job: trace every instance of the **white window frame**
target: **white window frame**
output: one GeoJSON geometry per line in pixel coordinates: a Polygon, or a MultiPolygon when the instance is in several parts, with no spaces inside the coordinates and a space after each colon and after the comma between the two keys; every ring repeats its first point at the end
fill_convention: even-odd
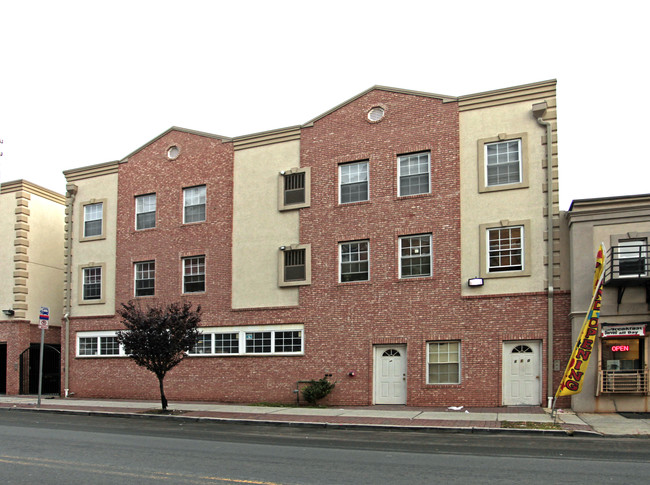
{"type": "Polygon", "coordinates": [[[524,225],[515,225],[503,227],[495,227],[487,229],[485,236],[486,237],[487,259],[487,272],[491,274],[495,273],[514,272],[520,272],[525,270],[525,245],[526,235],[524,225]],[[494,250],[490,248],[490,234],[495,231],[509,231],[508,244],[507,248],[500,247],[494,250]],[[492,257],[493,253],[497,254],[499,258],[508,258],[518,254],[520,261],[520,265],[504,265],[492,266],[490,262],[492,257]],[[512,248],[514,238],[512,235],[512,230],[519,230],[519,248],[512,248]]]}
{"type": "MultiPolygon", "coordinates": [[[[461,365],[462,361],[462,346],[460,340],[450,340],[448,341],[433,341],[427,342],[426,351],[426,374],[427,372],[426,381],[427,385],[457,385],[461,383],[462,369],[461,365]],[[455,382],[431,382],[431,366],[436,365],[440,365],[442,364],[457,365],[457,378],[455,382]],[[440,349],[441,345],[457,344],[457,361],[450,361],[447,358],[446,362],[438,360],[438,362],[433,362],[430,360],[431,354],[431,346],[436,345],[440,349]]],[[[448,352],[444,355],[450,356],[448,355],[454,355],[448,352]]],[[[437,356],[441,356],[440,352],[437,356]]]]}
{"type": "Polygon", "coordinates": [[[206,185],[197,185],[199,186],[188,187],[183,189],[183,224],[189,224],[205,222],[207,218],[207,192],[206,185]],[[200,208],[203,207],[203,218],[195,220],[188,220],[188,209],[200,208]]]}
{"type": "Polygon", "coordinates": [[[105,203],[102,201],[93,200],[82,204],[83,210],[83,215],[82,234],[80,240],[91,240],[104,238],[105,203]],[[95,222],[99,220],[99,233],[97,234],[88,235],[86,224],[89,222],[95,222]],[[90,214],[89,215],[89,210],[93,212],[90,214]],[[90,215],[93,218],[89,218],[90,215]]]}
{"type": "Polygon", "coordinates": [[[478,188],[480,193],[508,190],[525,188],[529,188],[528,149],[528,132],[514,133],[513,134],[503,133],[489,138],[479,139],[477,147],[478,155],[478,188]],[[488,185],[488,147],[509,142],[518,142],[519,164],[519,182],[514,182],[488,185]]]}
{"type": "Polygon", "coordinates": [[[146,230],[155,228],[157,223],[156,219],[157,205],[157,197],[156,193],[152,193],[148,194],[143,194],[135,197],[135,230],[146,230]],[[138,227],[138,215],[150,214],[153,213],[153,225],[145,227],[138,227]]]}
{"type": "Polygon", "coordinates": [[[369,160],[362,160],[362,161],[343,163],[339,165],[339,204],[350,204],[369,201],[370,199],[370,189],[369,184],[370,172],[369,160]],[[364,199],[345,201],[342,200],[343,187],[345,186],[364,183],[365,181],[367,197],[364,199]],[[354,173],[347,173],[351,167],[356,167],[357,169],[354,173]],[[358,169],[365,165],[365,171],[358,169]],[[365,180],[364,177],[364,171],[365,173],[365,180]]]}
{"type": "Polygon", "coordinates": [[[412,153],[398,156],[398,196],[403,197],[431,194],[431,157],[429,151],[424,151],[422,152],[412,153]],[[408,165],[409,169],[408,173],[402,173],[406,170],[403,170],[402,165],[410,162],[413,157],[418,157],[418,169],[419,167],[419,158],[425,154],[427,158],[427,168],[426,173],[427,177],[427,188],[426,192],[420,192],[409,194],[402,194],[402,177],[420,176],[424,174],[425,172],[419,171],[412,173],[410,169],[411,165],[408,165]]]}
{"type": "Polygon", "coordinates": [[[182,258],[182,294],[204,293],[206,290],[206,260],[205,255],[197,255],[182,258]],[[187,283],[186,278],[192,276],[203,276],[203,290],[187,291],[186,286],[187,283]],[[190,260],[197,260],[196,264],[190,260]],[[190,262],[189,267],[188,266],[187,262],[190,262]],[[200,269],[202,265],[203,270],[200,269]]]}
{"type": "Polygon", "coordinates": [[[106,358],[125,357],[126,355],[123,345],[119,345],[119,350],[117,354],[102,354],[101,340],[104,338],[113,338],[117,336],[117,331],[101,331],[97,332],[78,332],[76,336],[76,357],[81,358],[106,358]],[[81,338],[88,339],[95,339],[96,353],[91,354],[81,353],[81,338]]]}
{"type": "Polygon", "coordinates": [[[146,261],[140,261],[134,263],[134,296],[137,297],[155,296],[155,260],[148,260],[146,261]],[[138,281],[148,280],[153,279],[153,294],[149,295],[138,295],[138,281]],[[139,275],[145,274],[145,271],[149,276],[152,271],[153,273],[153,278],[138,278],[139,275]],[[144,265],[149,265],[145,270],[144,265]],[[153,264],[153,269],[151,268],[150,264],[153,264]]]}
{"type": "Polygon", "coordinates": [[[105,265],[101,264],[91,264],[85,265],[80,268],[80,292],[79,299],[81,304],[93,304],[104,303],[104,289],[105,265]],[[99,298],[86,298],[86,289],[87,285],[95,285],[99,283],[99,298]],[[96,271],[94,275],[88,274],[92,271],[96,271]],[[89,278],[93,278],[93,282],[89,282],[89,278]],[[99,279],[98,283],[95,279],[99,279]]]}
{"type": "Polygon", "coordinates": [[[279,356],[304,355],[305,336],[304,335],[304,325],[288,324],[280,325],[267,325],[245,326],[221,327],[203,327],[198,330],[203,335],[212,335],[211,339],[210,352],[195,352],[194,349],[188,352],[188,355],[193,357],[216,356],[220,357],[237,356],[279,356]],[[276,347],[276,338],[278,334],[286,332],[300,332],[300,350],[294,351],[278,351],[276,347]],[[252,339],[247,336],[260,333],[270,333],[269,352],[253,352],[247,351],[247,342],[252,339]],[[237,334],[237,352],[217,352],[215,335],[222,335],[225,334],[237,334]]]}
{"type": "MultiPolygon", "coordinates": [[[[369,281],[370,279],[370,245],[369,240],[359,240],[357,241],[348,241],[339,243],[339,262],[338,266],[339,270],[339,283],[349,283],[369,281]],[[343,264],[363,263],[364,261],[367,265],[367,272],[366,270],[367,277],[364,279],[357,279],[344,281],[343,264]],[[347,252],[344,254],[344,246],[355,244],[362,244],[365,243],[367,249],[364,251],[361,250],[352,252],[347,252]],[[366,252],[366,258],[365,259],[356,258],[350,259],[351,256],[359,256],[366,252]],[[346,254],[348,257],[344,258],[346,254]]],[[[344,274],[360,274],[364,272],[358,271],[360,272],[348,272],[344,274]]]]}
{"type": "Polygon", "coordinates": [[[521,139],[512,139],[508,140],[501,140],[484,144],[485,155],[485,179],[487,187],[508,186],[506,185],[520,184],[522,181],[522,144],[521,139]],[[497,173],[499,168],[508,165],[514,165],[517,164],[517,180],[501,182],[490,183],[490,168],[496,169],[497,173]],[[490,158],[489,151],[491,147],[495,147],[497,151],[495,163],[490,164],[490,158]],[[510,150],[510,146],[516,143],[516,149],[517,161],[510,161],[510,154],[515,152],[510,150]],[[501,158],[500,154],[509,159],[505,161],[498,160],[501,158]],[[499,154],[499,152],[502,148],[506,150],[499,154]]]}
{"type": "Polygon", "coordinates": [[[433,275],[433,263],[432,256],[433,252],[432,243],[432,234],[428,234],[419,234],[403,236],[399,237],[399,277],[402,279],[425,278],[433,275]],[[403,263],[408,260],[424,257],[414,249],[411,254],[405,255],[404,254],[405,249],[403,244],[405,240],[412,240],[418,238],[428,238],[428,244],[429,252],[428,256],[429,262],[429,273],[427,274],[410,275],[406,276],[403,273],[403,263]]]}

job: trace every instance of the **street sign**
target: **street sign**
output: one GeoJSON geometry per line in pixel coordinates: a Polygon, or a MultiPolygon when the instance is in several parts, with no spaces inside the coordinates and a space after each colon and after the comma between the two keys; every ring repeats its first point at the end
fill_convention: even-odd
{"type": "Polygon", "coordinates": [[[49,308],[47,307],[41,307],[40,309],[39,322],[39,329],[46,330],[48,329],[49,323],[49,308]]]}

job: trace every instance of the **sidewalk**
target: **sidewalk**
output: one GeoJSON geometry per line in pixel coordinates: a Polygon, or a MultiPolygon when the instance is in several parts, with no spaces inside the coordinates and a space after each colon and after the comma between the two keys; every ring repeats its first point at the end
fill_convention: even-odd
{"type": "Polygon", "coordinates": [[[37,396],[0,396],[0,408],[23,409],[93,414],[161,416],[177,419],[207,419],[234,422],[270,423],[288,425],[370,428],[450,431],[474,433],[479,432],[523,432],[574,435],[639,436],[650,437],[650,419],[629,419],[617,414],[575,414],[571,412],[558,412],[557,429],[549,429],[553,423],[551,416],[541,407],[477,408],[454,410],[443,408],[416,408],[401,406],[343,407],[318,408],[304,407],[269,407],[246,405],[186,402],[170,402],[169,410],[174,412],[172,416],[160,415],[160,401],[132,401],[43,397],[37,409],[37,396]]]}

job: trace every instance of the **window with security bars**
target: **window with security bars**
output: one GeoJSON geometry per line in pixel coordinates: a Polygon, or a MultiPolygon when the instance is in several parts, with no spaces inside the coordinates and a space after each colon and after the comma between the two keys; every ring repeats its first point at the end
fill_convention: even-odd
{"type": "Polygon", "coordinates": [[[306,278],[306,249],[297,249],[293,250],[284,250],[284,281],[288,282],[293,281],[304,281],[306,278]]]}
{"type": "Polygon", "coordinates": [[[84,233],[83,235],[85,238],[101,236],[103,227],[103,202],[88,204],[84,205],[84,233]]]}
{"type": "Polygon", "coordinates": [[[429,342],[427,345],[427,363],[428,369],[427,384],[456,384],[460,383],[460,342],[454,341],[448,342],[429,342]]]}
{"type": "Polygon", "coordinates": [[[403,155],[399,157],[399,196],[406,196],[430,193],[430,152],[422,152],[408,155],[403,155]]]}
{"type": "Polygon", "coordinates": [[[155,294],[155,261],[148,261],[146,262],[141,262],[135,263],[135,296],[150,296],[155,294]]]}
{"type": "Polygon", "coordinates": [[[407,278],[431,276],[432,272],[431,268],[432,264],[431,239],[431,235],[416,235],[414,236],[405,236],[400,238],[400,278],[407,278]]]}
{"type": "Polygon", "coordinates": [[[102,296],[101,293],[102,267],[89,267],[83,269],[83,300],[100,300],[102,296]]]}
{"type": "Polygon", "coordinates": [[[156,194],[148,194],[135,197],[136,207],[136,230],[140,230],[154,228],[156,224],[156,194]]]}
{"type": "Polygon", "coordinates": [[[184,223],[202,222],[206,220],[206,186],[202,185],[183,189],[184,201],[184,223]]]}
{"type": "Polygon", "coordinates": [[[488,243],[488,272],[519,271],[523,269],[523,261],[524,235],[523,226],[516,226],[511,227],[488,229],[487,233],[488,243]]]}
{"type": "Polygon", "coordinates": [[[369,190],[368,186],[369,176],[369,164],[367,160],[361,162],[347,163],[339,166],[340,194],[340,203],[342,204],[369,200],[369,190]]]}
{"type": "Polygon", "coordinates": [[[369,280],[369,245],[368,241],[355,241],[340,244],[340,282],[365,281],[369,280]]]}
{"type": "Polygon", "coordinates": [[[183,258],[183,293],[201,292],[205,291],[205,256],[198,256],[196,257],[183,258]]]}
{"type": "Polygon", "coordinates": [[[301,204],[305,202],[305,182],[306,176],[305,172],[298,172],[284,175],[284,204],[286,205],[301,204]]]}
{"type": "Polygon", "coordinates": [[[486,176],[487,186],[494,186],[518,183],[522,182],[521,175],[521,140],[515,140],[503,141],[485,144],[486,176]]]}
{"type": "Polygon", "coordinates": [[[254,332],[246,333],[246,353],[272,353],[272,332],[268,332],[254,332]]]}

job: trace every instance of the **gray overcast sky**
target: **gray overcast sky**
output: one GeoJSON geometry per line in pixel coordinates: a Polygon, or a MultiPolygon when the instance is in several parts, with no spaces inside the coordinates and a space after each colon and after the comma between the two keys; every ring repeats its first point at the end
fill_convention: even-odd
{"type": "Polygon", "coordinates": [[[0,182],[24,179],[62,193],[66,188],[62,170],[120,159],[170,127],[177,126],[231,137],[301,124],[376,84],[456,96],[557,78],[561,208],[565,211],[573,199],[644,193],[650,193],[650,162],[645,144],[649,134],[650,104],[647,71],[650,42],[645,1],[467,1],[283,1],[115,0],[108,2],[0,0],[0,152],[0,182]]]}

